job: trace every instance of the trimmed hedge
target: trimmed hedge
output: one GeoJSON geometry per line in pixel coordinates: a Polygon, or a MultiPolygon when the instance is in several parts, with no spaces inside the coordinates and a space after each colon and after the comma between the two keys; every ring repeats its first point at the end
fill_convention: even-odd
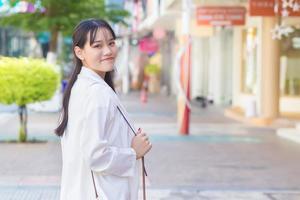
{"type": "Polygon", "coordinates": [[[55,70],[54,66],[41,59],[23,58],[0,57],[0,102],[4,104],[12,104],[14,103],[20,106],[35,102],[47,100],[51,98],[54,94],[59,84],[60,74],[55,70]]]}

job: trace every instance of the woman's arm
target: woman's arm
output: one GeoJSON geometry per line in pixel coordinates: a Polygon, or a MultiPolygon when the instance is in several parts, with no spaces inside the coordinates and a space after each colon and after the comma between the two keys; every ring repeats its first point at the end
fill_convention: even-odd
{"type": "MultiPolygon", "coordinates": [[[[104,95],[93,95],[87,98],[87,104],[85,112],[85,117],[84,130],[82,133],[80,140],[80,147],[82,151],[82,155],[87,163],[93,171],[116,175],[117,176],[126,177],[133,176],[136,164],[136,151],[132,148],[122,148],[109,145],[107,140],[103,137],[106,135],[111,133],[107,133],[107,125],[111,117],[110,117],[112,108],[111,101],[108,94],[104,95]],[[100,100],[101,104],[98,104],[100,100]]],[[[94,88],[93,94],[99,94],[103,93],[103,88],[98,89],[94,88]]]]}

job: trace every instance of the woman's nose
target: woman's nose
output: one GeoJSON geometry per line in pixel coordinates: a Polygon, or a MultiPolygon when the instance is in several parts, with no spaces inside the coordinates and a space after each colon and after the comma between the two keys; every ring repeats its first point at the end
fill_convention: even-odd
{"type": "Polygon", "coordinates": [[[104,49],[104,55],[108,55],[112,54],[112,50],[109,46],[105,46],[104,49]]]}

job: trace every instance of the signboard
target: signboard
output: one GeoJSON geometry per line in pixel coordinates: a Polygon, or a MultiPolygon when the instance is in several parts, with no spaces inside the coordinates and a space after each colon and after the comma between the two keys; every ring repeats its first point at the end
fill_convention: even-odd
{"type": "MultiPolygon", "coordinates": [[[[275,4],[276,0],[250,0],[249,3],[249,12],[250,16],[274,16],[276,15],[275,10],[275,4]]],[[[300,11],[293,11],[292,7],[287,9],[289,16],[300,16],[300,11]]],[[[278,15],[281,15],[282,7],[282,2],[283,1],[279,0],[278,13],[278,15]]]]}
{"type": "Polygon", "coordinates": [[[159,48],[159,44],[158,43],[155,39],[151,38],[144,38],[139,41],[139,47],[140,51],[147,53],[152,53],[156,52],[159,48]]]}
{"type": "Polygon", "coordinates": [[[245,19],[246,9],[243,7],[236,7],[216,6],[204,6],[202,7],[198,7],[196,12],[197,22],[198,25],[202,25],[223,26],[245,25],[245,19]]]}

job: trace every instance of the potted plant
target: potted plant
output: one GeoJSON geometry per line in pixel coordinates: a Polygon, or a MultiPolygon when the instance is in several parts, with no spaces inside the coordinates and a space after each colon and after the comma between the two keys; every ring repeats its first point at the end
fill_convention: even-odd
{"type": "Polygon", "coordinates": [[[157,93],[159,92],[160,80],[159,76],[160,74],[160,69],[158,65],[156,64],[149,64],[145,66],[145,71],[144,71],[146,76],[147,76],[149,81],[148,85],[148,89],[150,93],[157,93]]]}

